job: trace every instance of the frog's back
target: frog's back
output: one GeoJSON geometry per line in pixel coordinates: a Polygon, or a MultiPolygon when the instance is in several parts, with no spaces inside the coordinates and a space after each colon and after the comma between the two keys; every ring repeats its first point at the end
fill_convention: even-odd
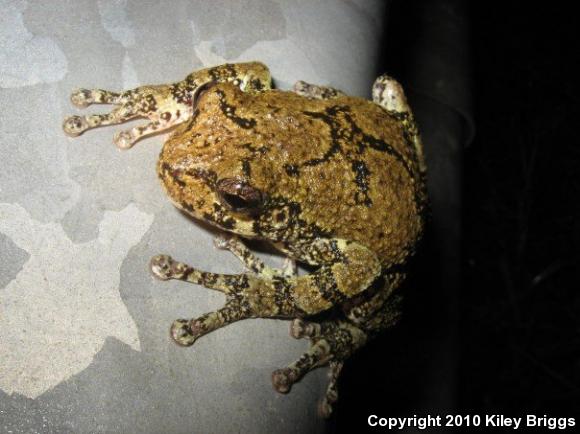
{"type": "MultiPolygon", "coordinates": [[[[424,174],[419,170],[422,164],[414,143],[401,114],[390,112],[370,101],[353,97],[341,97],[329,100],[305,100],[285,92],[287,101],[279,112],[288,111],[288,115],[279,117],[287,120],[285,127],[293,134],[286,140],[293,145],[284,157],[287,175],[295,180],[294,198],[302,207],[301,217],[337,237],[358,241],[375,251],[385,265],[404,263],[422,234],[426,198],[424,174]]],[[[276,92],[270,92],[262,97],[275,108],[276,92]]]]}

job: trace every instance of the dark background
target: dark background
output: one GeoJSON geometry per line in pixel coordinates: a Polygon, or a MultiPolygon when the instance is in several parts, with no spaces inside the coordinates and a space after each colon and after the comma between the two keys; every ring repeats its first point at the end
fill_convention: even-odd
{"type": "MultiPolygon", "coordinates": [[[[400,325],[371,343],[348,362],[340,383],[340,400],[328,425],[328,432],[368,431],[367,418],[372,413],[383,417],[437,414],[500,414],[510,417],[529,414],[574,417],[580,427],[580,144],[578,137],[579,101],[579,18],[566,3],[550,2],[535,6],[527,2],[397,1],[391,1],[380,69],[389,72],[404,84],[422,129],[428,161],[432,214],[423,247],[412,265],[413,272],[408,283],[404,318],[400,325]],[[449,98],[437,91],[437,80],[450,81],[448,88],[449,98]],[[470,140],[471,118],[475,125],[475,136],[470,140]]],[[[495,428],[492,432],[511,432],[514,428],[495,428]]],[[[466,428],[448,431],[464,432],[466,428]]]]}

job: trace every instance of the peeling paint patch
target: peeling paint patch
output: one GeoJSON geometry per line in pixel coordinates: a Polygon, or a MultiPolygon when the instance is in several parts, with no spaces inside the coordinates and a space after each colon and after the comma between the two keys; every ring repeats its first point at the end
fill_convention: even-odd
{"type": "Polygon", "coordinates": [[[127,0],[116,0],[108,1],[98,0],[98,8],[101,18],[102,25],[114,40],[122,44],[125,49],[135,45],[135,34],[132,28],[126,13],[127,0]]]}
{"type": "Polygon", "coordinates": [[[153,222],[153,216],[142,212],[133,204],[118,212],[106,211],[100,224],[98,238],[78,245],[69,239],[60,224],[39,222],[31,218],[27,211],[19,205],[0,203],[0,231],[7,236],[20,248],[29,253],[30,257],[16,277],[0,293],[0,388],[10,394],[17,393],[34,398],[87,367],[110,335],[140,351],[140,344],[136,326],[119,294],[120,268],[131,247],[138,243],[153,222]]]}
{"type": "Polygon", "coordinates": [[[27,7],[27,1],[22,0],[2,3],[2,13],[0,19],[0,88],[15,88],[34,85],[40,83],[48,83],[60,81],[64,77],[68,70],[67,60],[63,52],[55,41],[48,37],[35,35],[28,31],[24,24],[22,13],[27,7]]]}

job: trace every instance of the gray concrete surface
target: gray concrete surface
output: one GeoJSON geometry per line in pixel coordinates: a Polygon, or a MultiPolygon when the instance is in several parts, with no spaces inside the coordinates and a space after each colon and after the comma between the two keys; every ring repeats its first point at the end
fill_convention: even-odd
{"type": "MultiPolygon", "coordinates": [[[[247,0],[243,1],[29,0],[1,0],[0,35],[0,328],[0,433],[60,433],[111,432],[138,433],[320,432],[324,425],[316,415],[316,402],[325,387],[324,369],[309,375],[286,396],[278,395],[270,385],[270,372],[294,360],[308,344],[288,337],[288,322],[271,320],[244,321],[214,332],[187,349],[176,347],[168,337],[168,327],[175,318],[197,316],[222,305],[221,294],[180,282],[158,282],[149,275],[147,265],[151,256],[164,252],[209,271],[238,272],[243,268],[231,255],[213,248],[212,233],[184,217],[167,201],[155,176],[155,164],[164,136],[147,139],[123,153],[112,144],[113,133],[125,127],[111,127],[88,132],[75,140],[66,137],[60,128],[63,117],[77,112],[68,101],[69,92],[76,87],[128,88],[147,83],[163,83],[179,80],[195,69],[228,61],[261,60],[269,65],[279,88],[287,88],[298,79],[336,86],[352,94],[368,96],[373,77],[385,1],[301,1],[247,0]]],[[[271,263],[281,264],[282,258],[272,257],[271,263]]]]}

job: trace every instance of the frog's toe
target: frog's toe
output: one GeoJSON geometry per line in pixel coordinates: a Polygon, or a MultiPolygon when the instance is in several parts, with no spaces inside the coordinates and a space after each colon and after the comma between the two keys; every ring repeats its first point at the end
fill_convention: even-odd
{"type": "Polygon", "coordinates": [[[116,146],[121,149],[128,149],[132,147],[134,143],[133,137],[132,136],[130,132],[126,131],[122,131],[115,134],[113,141],[116,146]]]}
{"type": "Polygon", "coordinates": [[[89,126],[85,118],[80,116],[74,115],[75,116],[70,116],[65,119],[63,123],[63,129],[66,134],[72,137],[78,136],[82,133],[89,128],[89,126]]]}
{"type": "Polygon", "coordinates": [[[284,368],[276,370],[272,374],[272,383],[275,390],[280,393],[288,393],[290,390],[292,385],[300,378],[296,375],[296,371],[290,368],[284,368]]]}
{"type": "Polygon", "coordinates": [[[326,397],[325,397],[319,402],[318,407],[318,415],[322,418],[327,419],[331,416],[333,409],[332,405],[326,397]]]}
{"type": "Polygon", "coordinates": [[[232,236],[224,233],[225,234],[220,234],[215,237],[213,241],[214,241],[214,246],[219,249],[224,250],[228,250],[230,246],[231,242],[232,236]]]}
{"type": "Polygon", "coordinates": [[[179,319],[174,321],[172,325],[170,330],[170,334],[172,338],[178,345],[183,346],[191,346],[195,341],[198,335],[192,326],[192,321],[184,319],[179,319]]]}
{"type": "Polygon", "coordinates": [[[318,411],[319,415],[324,418],[329,418],[333,410],[333,404],[338,401],[338,379],[340,374],[343,367],[343,363],[341,362],[331,361],[330,364],[329,378],[330,380],[324,398],[319,402],[318,411]]]}
{"type": "Polygon", "coordinates": [[[75,89],[72,93],[70,97],[72,104],[79,108],[85,108],[89,106],[91,102],[90,99],[91,95],[91,91],[84,89],[75,89]]]}
{"type": "Polygon", "coordinates": [[[320,330],[320,326],[316,323],[305,321],[299,318],[295,318],[290,325],[290,336],[296,339],[306,338],[306,337],[310,338],[318,335],[320,330]]]}
{"type": "Polygon", "coordinates": [[[161,280],[168,280],[175,276],[175,271],[173,266],[174,262],[170,256],[166,255],[157,255],[151,259],[150,263],[150,267],[152,274],[156,277],[161,280]]]}
{"type": "Polygon", "coordinates": [[[403,113],[409,112],[410,110],[404,91],[400,83],[393,78],[387,75],[382,75],[376,79],[373,85],[372,94],[373,101],[388,110],[403,113]]]}
{"type": "Polygon", "coordinates": [[[282,267],[282,274],[287,277],[292,277],[297,275],[298,274],[298,270],[296,262],[293,258],[287,257],[284,260],[282,267]]]}

